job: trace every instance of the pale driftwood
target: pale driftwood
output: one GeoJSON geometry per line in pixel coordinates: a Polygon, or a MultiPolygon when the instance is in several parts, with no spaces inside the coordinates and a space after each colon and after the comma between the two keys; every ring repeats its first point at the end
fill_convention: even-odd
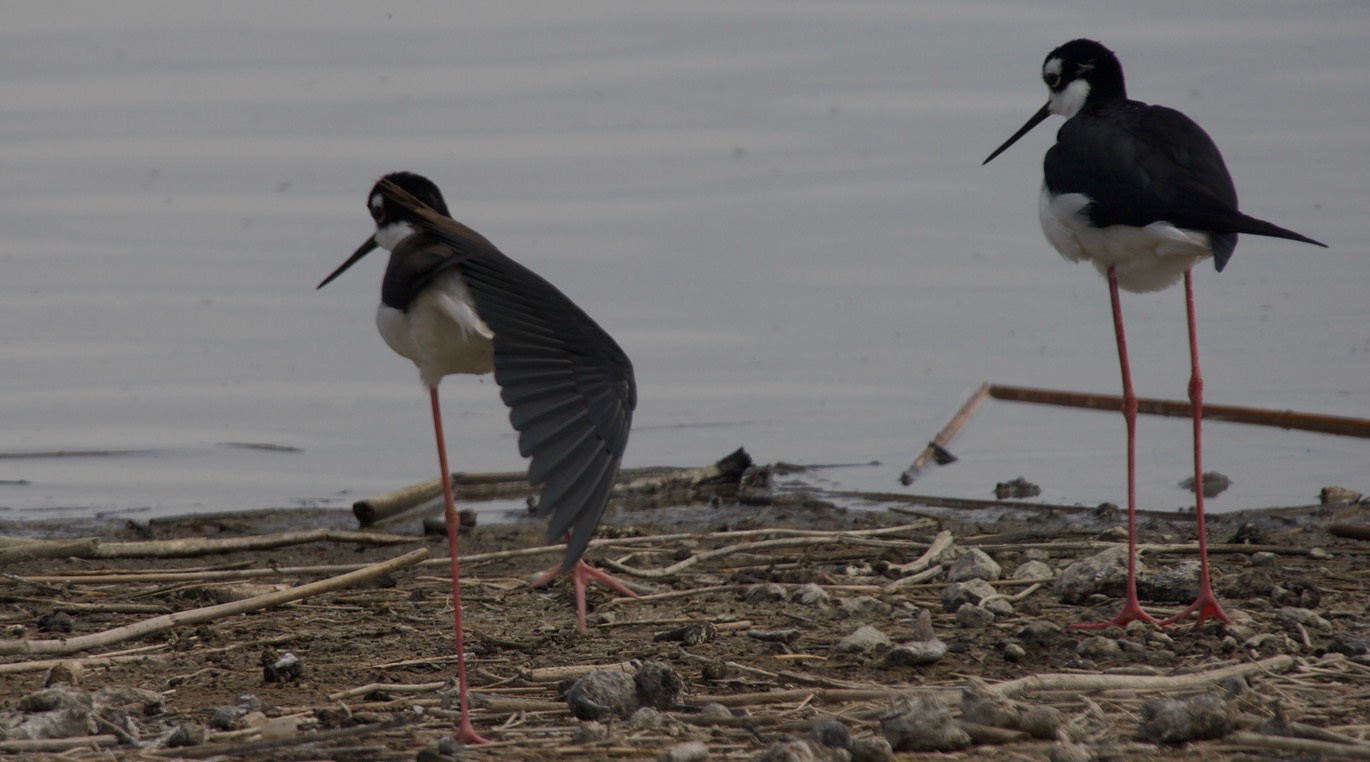
{"type": "Polygon", "coordinates": [[[525,680],[538,683],[551,683],[563,680],[578,678],[595,671],[618,671],[635,673],[641,665],[635,661],[623,661],[618,663],[567,665],[555,667],[547,667],[521,671],[520,676],[525,680]]]}
{"type": "MultiPolygon", "coordinates": [[[[872,529],[814,533],[795,537],[785,537],[746,543],[740,543],[694,554],[670,566],[654,569],[643,569],[629,566],[613,560],[605,560],[605,564],[618,571],[636,576],[648,578],[660,578],[674,575],[700,562],[733,554],[779,547],[826,544],[859,543],[864,539],[922,528],[922,523],[872,529]]],[[[716,533],[711,536],[734,537],[728,533],[716,533]]]]}
{"type": "Polygon", "coordinates": [[[449,681],[438,681],[429,683],[413,684],[373,683],[336,692],[328,695],[329,701],[336,701],[357,696],[365,695],[377,691],[383,691],[389,693],[416,693],[436,691],[447,685],[449,681]]]}
{"type": "MultiPolygon", "coordinates": [[[[1361,438],[1370,438],[1370,420],[1338,416],[1204,403],[1202,410],[1202,418],[1227,422],[1266,426],[1361,438]]],[[[1118,412],[1122,411],[1122,398],[1115,395],[1041,389],[994,384],[990,386],[989,395],[1001,400],[1118,412]]],[[[1147,398],[1137,398],[1138,413],[1168,417],[1192,417],[1192,408],[1188,402],[1147,398]]]]}
{"type": "Polygon", "coordinates": [[[952,462],[956,459],[945,449],[965,425],[973,414],[988,396],[990,385],[985,383],[979,387],[954,415],[950,422],[934,437],[924,449],[900,475],[900,483],[906,486],[912,483],[930,460],[937,459],[939,463],[952,462]],[[951,456],[951,460],[942,460],[951,456]]]}
{"type": "Polygon", "coordinates": [[[193,624],[271,607],[344,588],[416,564],[429,556],[428,549],[421,548],[397,557],[338,576],[244,600],[164,615],[107,631],[60,640],[0,640],[0,655],[21,654],[68,654],[105,646],[167,630],[179,625],[193,624]]]}
{"type": "Polygon", "coordinates": [[[230,757],[260,754],[265,752],[361,736],[392,729],[415,723],[423,719],[423,715],[416,711],[402,713],[384,721],[362,725],[299,734],[290,738],[254,741],[242,743],[208,744],[200,746],[153,750],[146,753],[154,757],[189,758],[215,757],[219,756],[230,757]]]}
{"type": "Polygon", "coordinates": [[[1312,757],[1326,757],[1370,760],[1370,744],[1358,743],[1354,745],[1307,739],[1270,735],[1247,731],[1239,731],[1225,738],[1227,742],[1245,747],[1251,747],[1297,753],[1312,757]]]}
{"type": "Polygon", "coordinates": [[[1037,691],[1063,691],[1077,693],[1091,691],[1125,691],[1135,693],[1145,693],[1159,691],[1174,691],[1212,684],[1234,677],[1263,672],[1282,672],[1294,667],[1295,658],[1288,655],[1279,655],[1262,660],[1208,671],[1176,675],[1136,675],[1047,673],[1027,676],[1006,682],[988,686],[989,691],[1004,696],[1014,696],[1037,691]]]}
{"type": "MultiPolygon", "coordinates": [[[[752,463],[750,456],[741,448],[712,464],[696,468],[658,467],[644,467],[621,470],[615,482],[613,495],[651,495],[698,490],[711,487],[736,486],[742,474],[752,463]]],[[[526,472],[500,472],[466,473],[457,472],[450,475],[455,497],[462,502],[472,502],[525,497],[537,494],[538,489],[529,484],[526,472]]],[[[436,478],[382,495],[357,501],[353,505],[354,516],[364,526],[396,516],[434,500],[442,495],[442,479],[436,478]]]]}
{"type": "Polygon", "coordinates": [[[0,753],[51,752],[60,752],[88,747],[101,748],[114,746],[119,743],[119,738],[111,733],[102,735],[86,736],[68,738],[0,740],[0,753]]]}
{"type": "Polygon", "coordinates": [[[34,559],[62,557],[88,557],[100,544],[100,539],[91,537],[67,540],[51,541],[40,540],[13,542],[7,542],[0,549],[0,566],[34,559]]]}
{"type": "Polygon", "coordinates": [[[903,575],[912,574],[922,571],[932,565],[935,559],[941,555],[953,542],[953,536],[950,531],[944,530],[936,535],[926,551],[917,560],[901,565],[889,565],[890,569],[903,575]]]}
{"type": "Polygon", "coordinates": [[[65,662],[75,662],[83,667],[99,666],[159,659],[167,648],[163,643],[94,657],[85,657],[76,659],[64,658],[28,661],[0,664],[0,674],[5,674],[44,671],[65,662]]]}
{"type": "Polygon", "coordinates": [[[317,529],[304,531],[226,538],[206,538],[198,537],[151,541],[99,544],[87,558],[111,559],[124,558],[176,558],[245,551],[254,551],[321,541],[376,545],[405,544],[414,542],[414,537],[328,529],[317,529]]]}

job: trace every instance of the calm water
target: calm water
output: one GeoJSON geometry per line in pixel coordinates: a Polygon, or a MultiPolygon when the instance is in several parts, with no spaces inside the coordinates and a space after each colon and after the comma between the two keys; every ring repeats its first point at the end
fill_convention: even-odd
{"type": "MultiPolygon", "coordinates": [[[[1330,251],[1248,236],[1225,274],[1198,272],[1200,335],[1209,401],[1370,417],[1370,262],[1364,238],[1370,171],[1370,6],[1362,2],[1165,2],[1117,13],[1095,3],[657,2],[588,3],[332,4],[29,3],[0,6],[0,452],[140,450],[120,456],[0,459],[0,518],[124,511],[148,515],[349,501],[434,475],[427,402],[412,367],[385,348],[372,323],[384,256],[375,256],[320,293],[313,286],[371,232],[363,198],[376,176],[400,168],[426,173],[443,187],[456,216],[559,285],[617,337],[636,363],[641,399],[627,464],[701,465],[742,444],[761,462],[883,463],[813,476],[823,486],[896,491],[898,473],[981,381],[1114,393],[1119,386],[1105,284],[1090,267],[1066,264],[1046,244],[1035,221],[1041,159],[1060,120],[1046,124],[986,168],[979,162],[1046,99],[1036,71],[1047,50],[1073,36],[1097,36],[1121,55],[1133,96],[1185,109],[1222,145],[1247,211],[1328,242],[1330,251]],[[299,452],[225,446],[266,442],[299,452]]],[[[962,462],[930,472],[907,492],[987,497],[995,482],[1022,475],[1042,485],[1046,501],[1123,501],[1123,430],[1117,416],[988,402],[952,447],[962,462]]],[[[1370,442],[1214,423],[1207,428],[1208,464],[1236,481],[1213,509],[1308,503],[1325,483],[1370,489],[1370,442]]],[[[1177,290],[1125,299],[1138,392],[1179,399],[1187,377],[1182,294],[1177,290]]],[[[443,386],[454,468],[512,470],[523,467],[493,382],[451,378],[443,386]]],[[[1140,501],[1153,509],[1187,504],[1188,428],[1182,421],[1142,420],[1140,501]]]]}

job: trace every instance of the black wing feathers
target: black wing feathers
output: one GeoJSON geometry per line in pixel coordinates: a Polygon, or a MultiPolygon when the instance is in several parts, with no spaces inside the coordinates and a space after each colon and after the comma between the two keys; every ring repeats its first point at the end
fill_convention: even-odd
{"type": "Polygon", "coordinates": [[[519,436],[519,452],[530,459],[529,482],[542,488],[537,513],[549,517],[548,541],[557,541],[568,531],[572,534],[562,568],[569,568],[583,553],[603,513],[626,446],[637,395],[631,361],[613,339],[581,309],[546,280],[504,255],[477,232],[423,205],[401,189],[382,183],[387,193],[419,216],[452,253],[436,270],[458,267],[473,297],[479,316],[493,331],[495,378],[519,436]]]}
{"type": "Polygon", "coordinates": [[[1244,233],[1296,240],[1322,246],[1319,242],[1240,212],[1234,185],[1217,146],[1198,125],[1178,110],[1128,100],[1107,102],[1087,108],[1061,126],[1056,143],[1047,153],[1044,169],[1047,187],[1054,193],[1080,193],[1091,199],[1088,216],[1095,227],[1118,225],[1142,227],[1162,220],[1180,228],[1210,232],[1217,267],[1220,271],[1236,246],[1236,234],[1244,233]]]}

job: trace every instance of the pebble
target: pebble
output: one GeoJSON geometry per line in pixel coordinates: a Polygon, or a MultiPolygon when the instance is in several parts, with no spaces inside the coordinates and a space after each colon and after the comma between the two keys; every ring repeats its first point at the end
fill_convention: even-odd
{"type": "Polygon", "coordinates": [[[969,603],[964,603],[957,609],[956,618],[958,627],[965,629],[984,629],[995,622],[995,615],[986,608],[969,603]]]}
{"type": "Polygon", "coordinates": [[[882,736],[863,736],[854,739],[851,751],[851,762],[895,762],[894,752],[888,740],[882,736]]]}
{"type": "Polygon", "coordinates": [[[42,685],[46,688],[56,685],[67,685],[79,688],[84,675],[84,668],[80,662],[67,660],[60,662],[49,669],[45,674],[42,685]]]}
{"type": "Polygon", "coordinates": [[[1087,658],[1093,658],[1118,655],[1122,653],[1122,648],[1117,640],[1103,636],[1093,636],[1080,641],[1076,648],[1076,653],[1087,658]]]}
{"type": "Polygon", "coordinates": [[[776,583],[764,583],[749,586],[743,594],[744,601],[748,603],[762,603],[783,601],[787,599],[787,593],[784,587],[776,583]]]}
{"type": "Polygon", "coordinates": [[[811,727],[811,733],[814,739],[822,746],[844,749],[850,751],[853,747],[853,738],[849,729],[839,720],[833,717],[823,717],[815,720],[811,727]]]}
{"type": "Polygon", "coordinates": [[[954,582],[943,589],[940,597],[944,610],[948,612],[954,612],[964,603],[978,604],[984,599],[996,594],[995,588],[988,582],[980,578],[962,582],[954,582]]]}
{"type": "Polygon", "coordinates": [[[889,604],[870,596],[863,595],[861,596],[839,599],[838,610],[843,616],[853,619],[868,620],[888,616],[894,608],[889,604]]]}
{"type": "Polygon", "coordinates": [[[680,704],[685,688],[684,680],[667,664],[654,660],[643,663],[632,679],[636,686],[639,703],[643,706],[665,711],[674,708],[680,704]]]}
{"type": "Polygon", "coordinates": [[[185,722],[177,725],[167,738],[165,742],[166,747],[175,748],[193,746],[197,746],[204,743],[207,737],[207,729],[202,725],[192,722],[185,722]]]}
{"type": "Polygon", "coordinates": [[[784,739],[773,744],[754,758],[754,762],[850,762],[850,753],[843,749],[825,747],[809,739],[784,739]]]}
{"type": "Polygon", "coordinates": [[[627,718],[640,707],[637,686],[632,675],[616,670],[599,670],[590,673],[576,681],[567,693],[567,703],[573,715],[582,720],[598,720],[616,717],[627,718]]]}
{"type": "Polygon", "coordinates": [[[1324,632],[1331,632],[1334,628],[1329,621],[1313,611],[1305,608],[1285,607],[1278,609],[1275,613],[1277,617],[1288,630],[1297,633],[1297,625],[1302,625],[1306,628],[1312,628],[1324,632]]]}
{"type": "MultiPolygon", "coordinates": [[[[1054,593],[1063,603],[1072,604],[1084,603],[1091,595],[1100,594],[1115,596],[1121,594],[1125,590],[1127,569],[1127,548],[1119,545],[1075,562],[1066,567],[1057,578],[1053,589],[1054,593]]],[[[1138,559],[1137,564],[1138,574],[1143,572],[1142,561],[1138,559]]]]}
{"type": "Polygon", "coordinates": [[[717,636],[717,627],[710,621],[692,623],[666,631],[654,634],[654,642],[681,642],[687,646],[694,646],[714,640],[717,636]]]}
{"type": "Polygon", "coordinates": [[[277,659],[263,665],[263,680],[267,683],[285,683],[292,682],[302,676],[303,670],[303,662],[292,653],[288,652],[277,659]]]}
{"type": "Polygon", "coordinates": [[[1018,637],[1027,644],[1038,646],[1055,645],[1059,643],[1064,631],[1062,627],[1052,622],[1045,620],[1034,620],[1024,625],[1018,632],[1018,637]]]}
{"type": "Polygon", "coordinates": [[[1050,762],[1095,762],[1097,756],[1092,749],[1083,745],[1067,741],[1055,743],[1049,755],[1050,762]]]}
{"type": "Polygon", "coordinates": [[[802,605],[813,606],[823,606],[828,604],[829,600],[829,595],[824,589],[815,583],[807,583],[800,586],[791,596],[791,600],[802,605]]]}
{"type": "Polygon", "coordinates": [[[652,707],[644,706],[635,711],[627,722],[629,728],[635,731],[659,730],[665,722],[666,716],[652,707]]]}
{"type": "Polygon", "coordinates": [[[597,742],[605,740],[609,737],[609,730],[607,726],[597,721],[592,720],[580,722],[573,730],[571,736],[571,742],[577,744],[584,744],[597,742]]]}
{"type": "Polygon", "coordinates": [[[702,762],[709,758],[709,749],[705,743],[698,741],[690,741],[675,745],[660,758],[664,762],[702,762]]]}
{"type": "Polygon", "coordinates": [[[952,751],[968,747],[972,743],[969,735],[956,723],[948,709],[938,699],[928,696],[922,696],[915,699],[905,698],[891,705],[880,717],[880,729],[894,751],[952,751]]]}
{"type": "Polygon", "coordinates": [[[1056,738],[1058,731],[1065,722],[1065,717],[1059,710],[1052,706],[1043,704],[1037,704],[1028,708],[1021,714],[1019,727],[1034,738],[1048,740],[1056,738]]]}
{"type": "Polygon", "coordinates": [[[970,722],[993,727],[1015,729],[1020,727],[1023,708],[1019,703],[1005,696],[989,691],[981,680],[972,679],[970,685],[963,689],[960,704],[962,718],[970,722]]]}
{"type": "Polygon", "coordinates": [[[1052,568],[1041,560],[1029,560],[1021,564],[1014,570],[1010,576],[1011,579],[1035,579],[1050,578],[1055,576],[1052,568]]]}
{"type": "Polygon", "coordinates": [[[999,580],[1002,571],[1000,565],[985,552],[977,548],[972,548],[961,554],[952,565],[947,574],[947,581],[952,582],[961,582],[974,579],[987,580],[999,580]]]}
{"type": "Polygon", "coordinates": [[[871,625],[863,625],[837,642],[834,646],[834,651],[838,653],[856,653],[868,651],[887,646],[892,642],[882,631],[871,625]]]}
{"type": "Polygon", "coordinates": [[[1004,598],[994,598],[983,604],[983,607],[991,613],[997,618],[1004,618],[1011,617],[1015,612],[1014,608],[1011,602],[1004,598]]]}
{"type": "Polygon", "coordinates": [[[1138,736],[1141,740],[1161,744],[1174,745],[1196,740],[1221,738],[1234,730],[1238,714],[1233,703],[1224,691],[1212,691],[1207,693],[1180,699],[1161,697],[1148,700],[1141,704],[1138,736]]]}
{"type": "Polygon", "coordinates": [[[893,647],[887,654],[887,663],[898,666],[927,664],[939,661],[947,652],[947,645],[938,638],[932,626],[931,613],[929,609],[920,609],[915,619],[912,632],[913,640],[893,647]]]}
{"type": "Polygon", "coordinates": [[[1187,604],[1199,596],[1199,583],[1200,563],[1195,559],[1163,567],[1153,575],[1143,580],[1139,580],[1139,591],[1144,598],[1157,601],[1187,604]]]}

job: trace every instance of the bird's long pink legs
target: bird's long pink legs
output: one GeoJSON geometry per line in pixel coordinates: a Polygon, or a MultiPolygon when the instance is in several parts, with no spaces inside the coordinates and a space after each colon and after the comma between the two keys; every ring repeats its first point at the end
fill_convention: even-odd
{"type": "Polygon", "coordinates": [[[459,690],[460,716],[459,726],[453,736],[457,741],[467,744],[484,744],[490,742],[475,731],[470,719],[465,663],[458,547],[458,535],[460,523],[455,506],[450,474],[448,468],[437,386],[429,387],[436,442],[443,487],[454,609],[454,624],[459,690]]]}
{"type": "MultiPolygon", "coordinates": [[[[617,579],[607,573],[588,565],[582,560],[578,560],[568,572],[572,577],[576,604],[578,630],[584,633],[587,629],[586,586],[591,582],[598,582],[628,597],[636,598],[638,595],[617,579]]],[[[547,584],[562,573],[562,567],[559,563],[544,573],[532,582],[530,586],[536,588],[547,584]]]]}
{"type": "Polygon", "coordinates": [[[1197,531],[1200,556],[1200,590],[1198,598],[1183,611],[1161,623],[1167,625],[1180,621],[1197,612],[1196,627],[1211,616],[1225,623],[1232,622],[1219,604],[1211,586],[1207,553],[1207,543],[1204,512],[1204,498],[1202,481],[1201,432],[1203,386],[1197,350],[1195,309],[1191,273],[1186,271],[1184,277],[1192,371],[1188,390],[1191,403],[1193,422],[1193,449],[1197,531]]]}
{"type": "Polygon", "coordinates": [[[1161,623],[1142,609],[1136,591],[1136,558],[1137,552],[1135,446],[1137,400],[1133,388],[1126,346],[1116,272],[1111,266],[1107,273],[1110,291],[1123,388],[1123,409],[1127,430],[1127,469],[1128,563],[1125,601],[1122,610],[1111,620],[1101,623],[1076,623],[1069,626],[1076,629],[1104,629],[1113,625],[1124,626],[1130,622],[1138,620],[1155,624],[1161,623]]]}

